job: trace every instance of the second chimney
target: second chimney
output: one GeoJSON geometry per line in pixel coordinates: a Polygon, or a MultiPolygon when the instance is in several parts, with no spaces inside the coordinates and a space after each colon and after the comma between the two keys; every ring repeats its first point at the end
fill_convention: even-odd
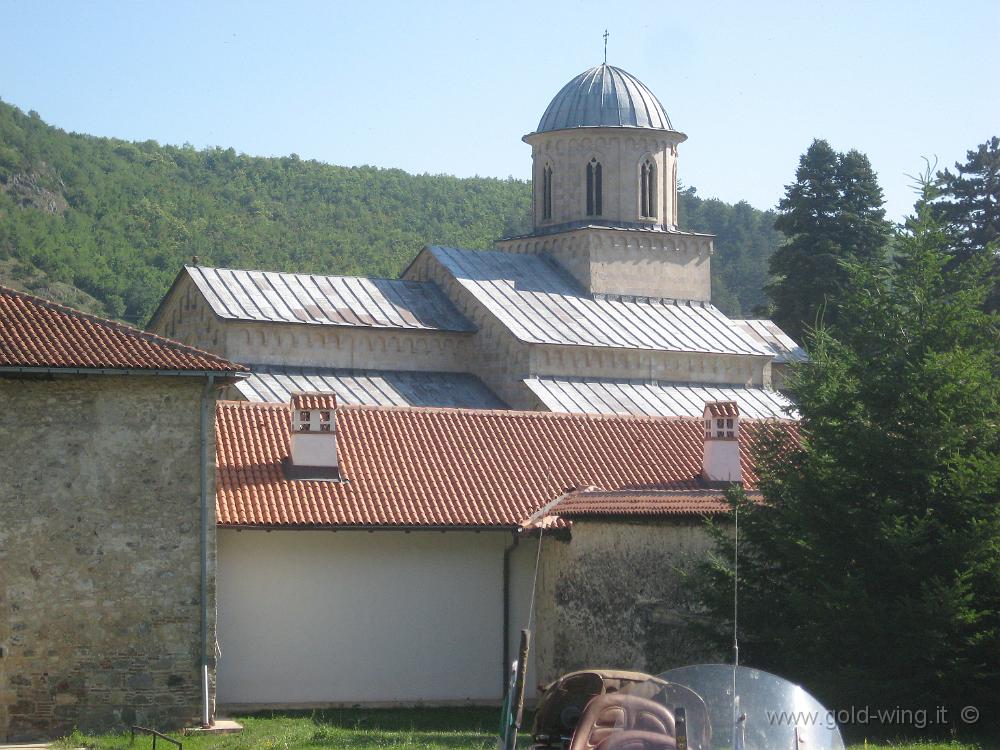
{"type": "Polygon", "coordinates": [[[702,477],[705,482],[711,485],[738,483],[742,482],[739,442],[739,426],[740,418],[738,404],[734,401],[706,402],[703,412],[704,426],[704,447],[702,467],[702,477]]]}

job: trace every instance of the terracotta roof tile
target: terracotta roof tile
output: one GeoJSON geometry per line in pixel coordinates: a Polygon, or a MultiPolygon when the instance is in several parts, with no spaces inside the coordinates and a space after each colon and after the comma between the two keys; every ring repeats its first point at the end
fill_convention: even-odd
{"type": "MultiPolygon", "coordinates": [[[[728,512],[730,508],[726,502],[724,490],[705,488],[701,489],[659,490],[629,490],[611,491],[591,489],[566,494],[546,515],[567,518],[594,516],[693,516],[716,515],[728,512]]],[[[760,499],[759,493],[751,491],[749,497],[760,499]]]]}
{"type": "MultiPolygon", "coordinates": [[[[290,411],[288,405],[222,401],[217,407],[217,519],[220,526],[297,527],[514,527],[569,489],[590,486],[637,491],[663,487],[699,492],[703,443],[701,419],[350,405],[336,409],[339,461],[344,483],[285,479],[281,463],[289,452],[290,411]]],[[[751,486],[754,478],[751,448],[764,422],[750,422],[740,436],[744,475],[751,486]]]]}
{"type": "Polygon", "coordinates": [[[736,417],[740,414],[737,402],[733,401],[715,401],[705,403],[705,408],[712,417],[736,417]]]}
{"type": "Polygon", "coordinates": [[[31,295],[0,286],[0,368],[64,368],[106,370],[204,371],[234,374],[244,372],[246,368],[204,351],[118,323],[95,316],[31,295]]]}

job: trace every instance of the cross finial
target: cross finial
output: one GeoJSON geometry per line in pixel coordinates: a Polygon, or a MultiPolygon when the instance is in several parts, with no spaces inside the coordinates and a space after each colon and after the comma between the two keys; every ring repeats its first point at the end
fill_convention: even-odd
{"type": "Polygon", "coordinates": [[[607,42],[609,35],[607,28],[603,34],[604,42],[604,63],[607,64],[607,42]]]}

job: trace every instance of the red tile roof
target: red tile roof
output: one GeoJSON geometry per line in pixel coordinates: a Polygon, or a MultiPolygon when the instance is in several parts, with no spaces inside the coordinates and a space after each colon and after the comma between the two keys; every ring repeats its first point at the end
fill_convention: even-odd
{"type": "Polygon", "coordinates": [[[705,403],[705,408],[712,417],[735,417],[739,416],[739,410],[737,402],[733,401],[717,401],[705,403]]]}
{"type": "MultiPolygon", "coordinates": [[[[222,526],[295,527],[514,527],[569,489],[596,485],[614,490],[664,488],[699,490],[703,445],[702,419],[350,405],[336,409],[339,461],[344,483],[286,479],[281,465],[289,450],[290,411],[288,405],[222,401],[217,407],[217,521],[222,526]]],[[[763,422],[749,422],[740,437],[744,477],[754,480],[751,446],[760,435],[763,422]]]]}
{"type": "Polygon", "coordinates": [[[291,394],[291,408],[294,410],[332,410],[336,408],[336,394],[327,392],[302,392],[291,394]]]}
{"type": "Polygon", "coordinates": [[[30,368],[51,369],[193,371],[234,374],[247,369],[204,351],[112,321],[104,319],[31,295],[0,286],[0,368],[30,368]]]}
{"type": "MultiPolygon", "coordinates": [[[[671,490],[629,490],[611,491],[591,489],[568,493],[548,511],[546,515],[567,518],[594,516],[697,516],[722,514],[731,510],[721,489],[699,489],[671,490]]],[[[760,499],[760,494],[752,491],[748,495],[755,499],[760,499]]]]}

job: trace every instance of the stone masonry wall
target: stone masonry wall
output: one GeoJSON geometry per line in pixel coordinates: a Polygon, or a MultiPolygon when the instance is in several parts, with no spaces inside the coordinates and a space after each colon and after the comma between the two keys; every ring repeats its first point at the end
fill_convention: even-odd
{"type": "MultiPolygon", "coordinates": [[[[58,376],[53,378],[0,378],[0,648],[0,742],[64,735],[73,729],[106,730],[136,723],[157,728],[177,728],[200,718],[199,403],[204,379],[193,377],[58,376]]],[[[214,591],[215,542],[213,502],[210,539],[210,643],[215,644],[214,591]]],[[[209,446],[209,480],[214,481],[214,444],[209,446]]]]}
{"type": "Polygon", "coordinates": [[[712,541],[699,520],[631,521],[574,519],[570,542],[545,539],[543,543],[538,596],[536,603],[538,621],[535,655],[538,682],[546,683],[570,671],[586,668],[630,669],[655,674],[674,667],[718,658],[705,648],[690,628],[700,612],[691,594],[687,577],[695,564],[707,557],[712,541]]]}

